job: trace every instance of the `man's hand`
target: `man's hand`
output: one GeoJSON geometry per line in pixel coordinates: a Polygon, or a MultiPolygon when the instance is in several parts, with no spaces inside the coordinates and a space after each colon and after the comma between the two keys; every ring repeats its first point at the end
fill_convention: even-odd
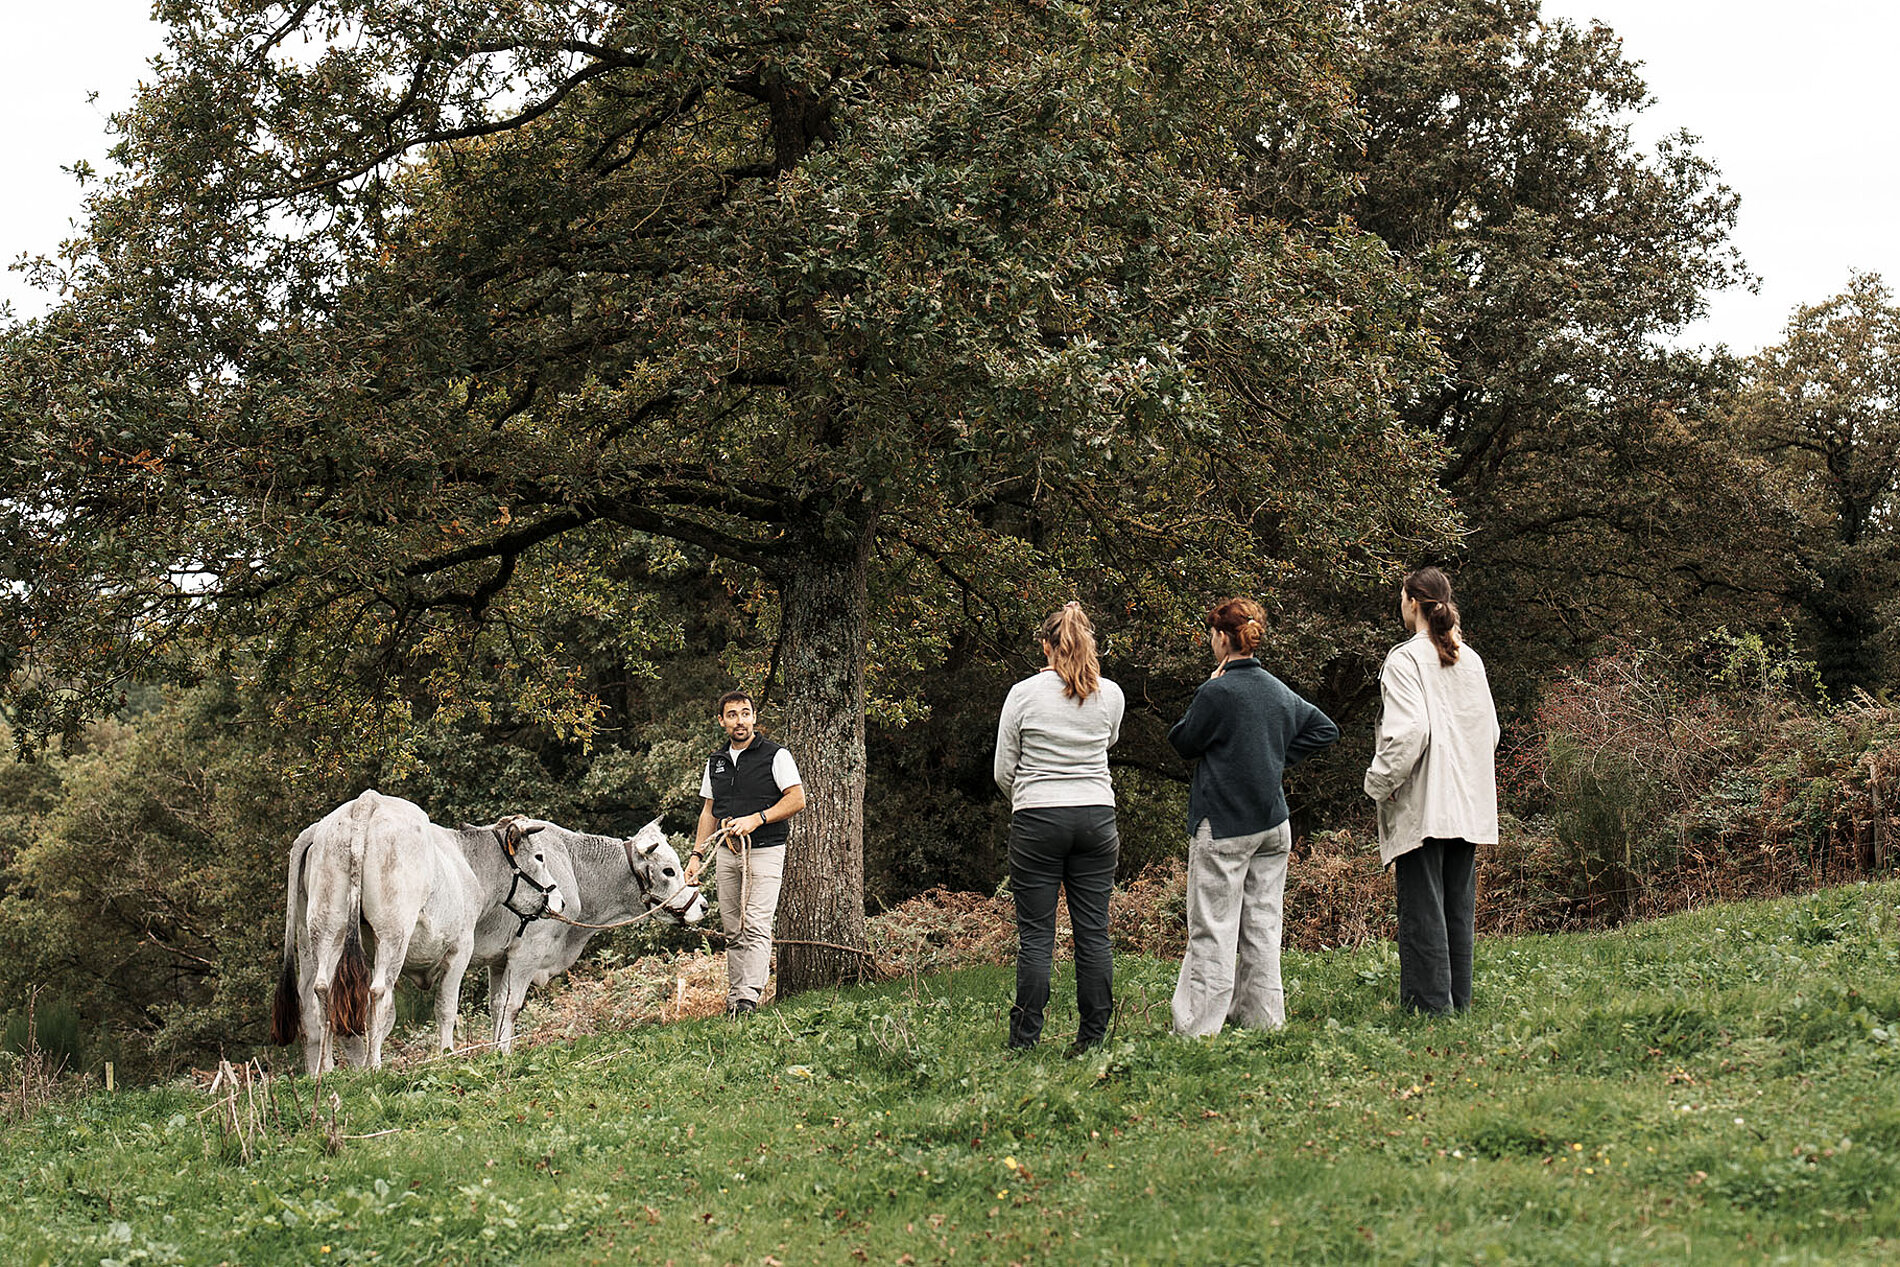
{"type": "Polygon", "coordinates": [[[700,842],[689,856],[684,871],[684,881],[687,886],[695,886],[698,882],[698,878],[704,862],[703,855],[698,851],[704,846],[704,842],[700,842]]]}

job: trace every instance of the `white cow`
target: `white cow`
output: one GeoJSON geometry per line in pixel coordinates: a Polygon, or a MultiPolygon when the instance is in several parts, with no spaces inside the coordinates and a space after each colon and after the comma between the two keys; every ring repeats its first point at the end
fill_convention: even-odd
{"type": "Polygon", "coordinates": [[[273,1039],[284,1044],[302,1030],[307,1071],[314,1074],[333,1067],[333,1043],[338,1036],[367,1035],[366,1064],[380,1068],[383,1044],[394,1023],[394,986],[405,971],[435,988],[439,1044],[451,1049],[460,985],[476,946],[477,928],[493,918],[504,919],[512,933],[543,911],[561,913],[566,903],[542,850],[529,839],[537,829],[506,819],[492,827],[452,831],[432,823],[418,805],[370,790],[339,808],[297,837],[289,858],[284,966],[274,1009],[273,1039]],[[366,923],[376,948],[374,973],[365,969],[361,938],[366,923]]]}
{"type": "MultiPolygon", "coordinates": [[[[613,924],[644,915],[693,925],[705,918],[706,904],[697,887],[686,885],[679,857],[655,819],[628,840],[578,833],[541,820],[519,820],[524,831],[531,829],[563,894],[571,896],[566,917],[584,924],[613,924]]],[[[511,1050],[515,1021],[529,990],[569,970],[598,930],[551,920],[537,921],[516,937],[514,922],[490,915],[478,929],[475,965],[488,967],[490,1000],[496,1046],[503,1051],[511,1050]]]]}

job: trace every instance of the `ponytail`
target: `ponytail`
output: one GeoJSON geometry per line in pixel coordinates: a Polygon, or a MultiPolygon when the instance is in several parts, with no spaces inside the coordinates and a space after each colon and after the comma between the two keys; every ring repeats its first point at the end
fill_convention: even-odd
{"type": "Polygon", "coordinates": [[[1441,570],[1428,566],[1408,574],[1403,581],[1403,593],[1419,604],[1421,617],[1438,654],[1441,666],[1447,667],[1457,663],[1460,645],[1454,632],[1459,628],[1459,612],[1453,600],[1450,582],[1441,570]]]}
{"type": "Polygon", "coordinates": [[[1065,695],[1082,702],[1099,689],[1101,677],[1093,626],[1078,602],[1071,601],[1043,621],[1038,630],[1039,639],[1048,647],[1050,663],[1064,683],[1065,695]]]}
{"type": "Polygon", "coordinates": [[[1253,656],[1264,633],[1266,614],[1260,604],[1248,598],[1233,598],[1220,603],[1207,613],[1207,626],[1226,635],[1235,652],[1243,656],[1253,656]]]}

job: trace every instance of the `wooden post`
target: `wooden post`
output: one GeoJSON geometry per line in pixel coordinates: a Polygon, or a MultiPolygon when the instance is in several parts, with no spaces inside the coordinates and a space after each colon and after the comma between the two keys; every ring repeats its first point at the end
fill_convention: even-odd
{"type": "Polygon", "coordinates": [[[115,1088],[114,1073],[114,1067],[113,1062],[108,1061],[104,1063],[105,1083],[105,1088],[108,1093],[113,1092],[115,1088]]]}
{"type": "Polygon", "coordinates": [[[1873,871],[1880,872],[1887,870],[1887,812],[1881,803],[1881,768],[1876,761],[1871,772],[1873,778],[1868,780],[1868,785],[1873,791],[1873,871]]]}

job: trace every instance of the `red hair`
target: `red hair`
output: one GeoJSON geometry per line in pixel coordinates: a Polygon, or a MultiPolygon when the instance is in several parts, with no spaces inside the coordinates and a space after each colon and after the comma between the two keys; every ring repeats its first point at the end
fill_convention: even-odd
{"type": "Polygon", "coordinates": [[[1264,632],[1266,614],[1260,604],[1248,598],[1234,598],[1221,602],[1207,613],[1208,628],[1222,632],[1238,654],[1249,656],[1254,654],[1264,632]]]}

